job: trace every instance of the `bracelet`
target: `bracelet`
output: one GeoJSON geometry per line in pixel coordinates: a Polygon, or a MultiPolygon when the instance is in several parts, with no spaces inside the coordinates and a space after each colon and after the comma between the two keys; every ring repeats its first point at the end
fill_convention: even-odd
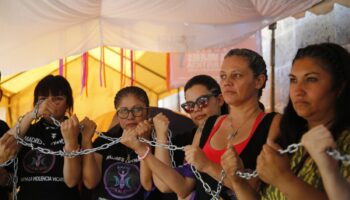
{"type": "Polygon", "coordinates": [[[80,151],[81,149],[79,144],[77,148],[78,149],[71,151],[67,151],[66,147],[64,145],[63,150],[63,152],[69,155],[65,155],[69,158],[75,157],[75,156],[71,154],[74,153],[75,153],[80,151]]]}
{"type": "Polygon", "coordinates": [[[138,154],[138,159],[141,160],[143,160],[148,154],[150,150],[150,148],[148,146],[146,147],[147,149],[143,156],[139,156],[138,154]]]}

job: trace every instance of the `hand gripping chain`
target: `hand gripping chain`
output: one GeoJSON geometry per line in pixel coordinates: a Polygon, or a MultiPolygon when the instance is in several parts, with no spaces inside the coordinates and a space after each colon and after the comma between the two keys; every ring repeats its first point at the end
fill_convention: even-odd
{"type": "MultiPolygon", "coordinates": [[[[61,150],[57,151],[53,151],[49,149],[40,147],[35,147],[33,143],[29,143],[20,137],[20,126],[23,116],[21,116],[18,121],[16,125],[16,132],[15,137],[18,143],[22,145],[38,151],[45,154],[57,155],[61,156],[72,157],[89,154],[98,151],[107,149],[113,145],[119,143],[121,138],[115,138],[109,137],[99,132],[95,132],[101,137],[111,142],[94,148],[71,152],[65,152],[61,150]]],[[[221,173],[220,181],[218,183],[216,191],[213,191],[208,184],[204,182],[201,176],[197,170],[191,165],[191,169],[195,175],[198,180],[202,183],[203,187],[208,194],[212,196],[212,200],[218,200],[223,185],[223,181],[226,175],[223,169],[221,173]]],[[[179,147],[171,143],[172,132],[168,129],[168,136],[169,144],[158,143],[155,141],[150,141],[142,137],[138,138],[140,142],[143,142],[155,147],[164,148],[170,150],[170,154],[172,161],[172,165],[175,166],[174,158],[173,157],[173,151],[178,150],[184,151],[184,147],[179,147]]],[[[16,190],[18,179],[17,173],[18,167],[18,159],[16,154],[15,158],[9,160],[5,162],[0,164],[0,168],[14,163],[13,188],[13,199],[17,200],[16,190]]],[[[334,149],[325,151],[327,154],[337,160],[341,161],[346,165],[350,165],[350,155],[341,155],[340,152],[334,149]]],[[[301,143],[289,145],[285,150],[279,149],[280,154],[291,153],[296,152],[301,145],[301,143]]],[[[237,171],[236,174],[240,177],[246,179],[250,179],[258,176],[256,170],[251,173],[247,172],[243,172],[237,171]]],[[[56,126],[60,127],[60,122],[55,119],[51,117],[52,121],[56,126]]],[[[37,118],[38,107],[39,103],[37,103],[34,113],[37,118]]],[[[83,126],[80,126],[81,130],[83,129],[83,126]]]]}

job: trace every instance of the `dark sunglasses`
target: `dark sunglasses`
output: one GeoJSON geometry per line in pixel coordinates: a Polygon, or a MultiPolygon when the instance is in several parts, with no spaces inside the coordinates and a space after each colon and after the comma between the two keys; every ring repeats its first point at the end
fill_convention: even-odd
{"type": "Polygon", "coordinates": [[[190,113],[192,113],[194,110],[196,104],[199,110],[200,109],[204,108],[208,106],[210,97],[214,96],[218,96],[213,94],[207,94],[209,95],[204,95],[197,98],[195,102],[191,101],[188,101],[182,104],[181,105],[181,106],[185,112],[190,113]]]}
{"type": "Polygon", "coordinates": [[[117,109],[117,115],[122,119],[127,119],[130,113],[135,117],[140,117],[142,116],[144,112],[143,111],[148,108],[144,107],[135,107],[129,110],[128,108],[124,107],[117,109]]]}

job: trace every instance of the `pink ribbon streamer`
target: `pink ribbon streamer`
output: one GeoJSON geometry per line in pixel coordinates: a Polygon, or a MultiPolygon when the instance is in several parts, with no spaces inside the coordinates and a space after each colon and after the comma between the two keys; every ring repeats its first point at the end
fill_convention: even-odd
{"type": "Polygon", "coordinates": [[[135,85],[134,84],[134,65],[133,54],[133,50],[130,50],[130,58],[131,66],[130,64],[131,68],[131,86],[135,85]]]}
{"type": "Polygon", "coordinates": [[[63,76],[63,72],[64,68],[63,70],[64,66],[64,63],[62,58],[60,59],[59,60],[59,75],[62,76],[63,76]]]}
{"type": "Polygon", "coordinates": [[[86,87],[87,75],[87,52],[85,52],[82,57],[82,83],[81,94],[83,93],[83,89],[86,87]]]}

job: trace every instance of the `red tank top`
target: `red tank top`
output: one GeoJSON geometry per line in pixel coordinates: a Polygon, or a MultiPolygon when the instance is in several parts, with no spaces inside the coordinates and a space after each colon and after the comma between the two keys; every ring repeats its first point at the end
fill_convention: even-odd
{"type": "MultiPolygon", "coordinates": [[[[212,161],[217,164],[220,164],[221,157],[224,153],[226,150],[226,148],[218,150],[213,148],[210,144],[211,139],[221,125],[224,120],[227,116],[227,115],[222,117],[212,129],[206,142],[203,148],[203,151],[207,157],[208,158],[212,161]]],[[[242,152],[253,136],[256,129],[260,123],[262,119],[265,114],[265,112],[261,112],[257,117],[255,121],[247,139],[238,144],[234,145],[233,145],[238,155],[242,152]]]]}

